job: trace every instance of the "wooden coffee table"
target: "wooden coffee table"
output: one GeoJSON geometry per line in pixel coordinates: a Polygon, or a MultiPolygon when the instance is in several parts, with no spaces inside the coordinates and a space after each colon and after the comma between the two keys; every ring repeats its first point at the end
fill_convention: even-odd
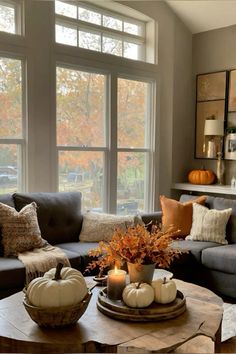
{"type": "MultiPolygon", "coordinates": [[[[61,329],[49,329],[41,328],[31,320],[22,303],[24,293],[20,292],[0,301],[0,352],[29,353],[64,352],[68,353],[99,352],[137,353],[162,352],[187,352],[202,353],[220,351],[221,325],[223,311],[222,300],[212,292],[196,285],[177,280],[177,288],[185,295],[187,308],[185,312],[176,318],[158,322],[128,322],[115,320],[102,314],[96,307],[97,296],[102,287],[94,287],[93,295],[85,314],[81,317],[76,325],[61,329]]],[[[92,278],[88,277],[87,282],[92,287],[92,278]]]]}

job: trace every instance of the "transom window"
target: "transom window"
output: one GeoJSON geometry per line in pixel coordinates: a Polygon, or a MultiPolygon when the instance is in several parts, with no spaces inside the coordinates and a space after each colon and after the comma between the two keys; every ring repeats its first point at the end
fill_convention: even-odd
{"type": "Polygon", "coordinates": [[[56,42],[110,54],[128,58],[135,60],[141,60],[145,61],[145,22],[128,17],[88,4],[81,3],[75,4],[57,0],[55,2],[56,24],[56,42]]]}
{"type": "Polygon", "coordinates": [[[13,34],[21,34],[21,13],[22,9],[21,4],[21,0],[0,0],[0,31],[7,32],[13,34]]]}

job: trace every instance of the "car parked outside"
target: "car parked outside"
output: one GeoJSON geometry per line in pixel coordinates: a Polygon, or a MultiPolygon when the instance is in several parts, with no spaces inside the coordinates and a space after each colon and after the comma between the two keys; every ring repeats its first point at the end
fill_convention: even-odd
{"type": "Polygon", "coordinates": [[[17,174],[17,169],[15,167],[11,166],[0,166],[0,184],[7,184],[12,183],[12,184],[17,182],[18,175],[17,174]]]}

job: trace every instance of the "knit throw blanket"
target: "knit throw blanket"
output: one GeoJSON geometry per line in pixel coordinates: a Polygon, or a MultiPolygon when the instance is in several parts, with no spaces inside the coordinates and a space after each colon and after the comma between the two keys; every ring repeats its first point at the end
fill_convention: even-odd
{"type": "Polygon", "coordinates": [[[28,285],[31,280],[37,277],[43,276],[45,272],[46,272],[52,268],[56,267],[60,261],[64,266],[69,266],[70,268],[70,263],[67,257],[63,251],[59,248],[51,245],[47,245],[41,248],[36,248],[31,251],[22,252],[18,254],[18,259],[24,264],[26,271],[26,285],[28,285]]]}

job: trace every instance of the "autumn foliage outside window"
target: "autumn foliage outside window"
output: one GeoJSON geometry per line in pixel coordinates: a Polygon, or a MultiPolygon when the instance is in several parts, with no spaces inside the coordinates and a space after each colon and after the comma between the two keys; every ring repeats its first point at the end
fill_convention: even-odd
{"type": "MultiPolygon", "coordinates": [[[[109,141],[114,139],[109,130],[109,113],[107,109],[108,85],[107,75],[63,67],[57,67],[57,139],[59,162],[59,190],[80,190],[83,195],[83,203],[84,209],[102,211],[104,206],[104,199],[110,187],[106,182],[107,163],[110,152],[109,141]]],[[[133,214],[145,209],[145,186],[148,182],[148,160],[150,152],[150,117],[148,113],[152,98],[148,94],[151,84],[147,82],[120,78],[117,82],[118,93],[117,98],[118,111],[117,120],[117,139],[116,143],[117,165],[111,172],[117,175],[116,181],[117,189],[117,213],[122,214],[133,214]]]]}

